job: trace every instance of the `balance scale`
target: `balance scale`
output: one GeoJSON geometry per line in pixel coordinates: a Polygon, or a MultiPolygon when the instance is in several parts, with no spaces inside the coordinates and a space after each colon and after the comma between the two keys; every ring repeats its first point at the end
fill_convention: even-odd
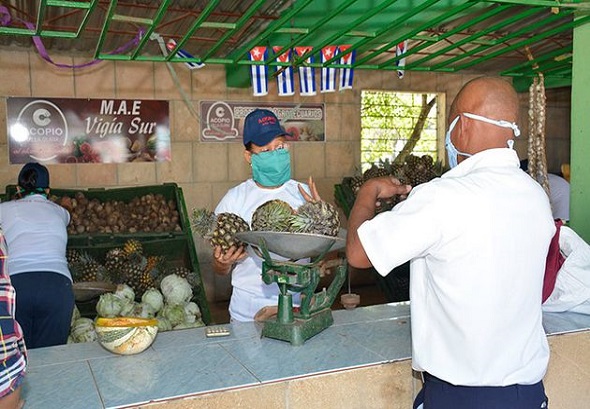
{"type": "Polygon", "coordinates": [[[264,231],[253,231],[237,233],[236,238],[252,246],[259,256],[263,258],[262,269],[262,278],[265,284],[277,283],[279,287],[278,308],[276,317],[264,321],[262,336],[290,342],[294,346],[300,346],[307,340],[333,324],[331,307],[346,278],[347,267],[345,259],[337,259],[321,263],[328,252],[344,248],[346,231],[342,229],[337,237],[303,233],[291,233],[264,231]],[[321,270],[334,267],[334,277],[328,288],[315,292],[321,277],[321,270]],[[301,293],[301,301],[299,308],[293,308],[292,294],[288,291],[301,293]],[[296,260],[311,259],[309,264],[296,263],[296,260]],[[286,261],[272,259],[276,255],[283,257],[286,261]]]}

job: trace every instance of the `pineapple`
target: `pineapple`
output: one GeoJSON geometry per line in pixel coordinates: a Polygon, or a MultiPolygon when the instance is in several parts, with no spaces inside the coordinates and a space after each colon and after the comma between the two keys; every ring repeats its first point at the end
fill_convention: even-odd
{"type": "Polygon", "coordinates": [[[66,258],[68,265],[78,263],[80,260],[81,256],[81,252],[78,250],[68,248],[66,251],[66,258]]]}
{"type": "Polygon", "coordinates": [[[81,253],[79,261],[72,264],[70,268],[74,282],[83,282],[104,281],[107,277],[105,268],[88,253],[81,253]]]}
{"type": "Polygon", "coordinates": [[[363,177],[364,181],[366,181],[372,178],[381,177],[390,175],[389,171],[383,167],[380,167],[374,164],[370,168],[363,173],[363,177]]]}
{"type": "Polygon", "coordinates": [[[214,246],[221,246],[223,252],[225,252],[232,246],[238,247],[245,245],[234,237],[236,233],[250,230],[248,223],[238,215],[226,212],[216,215],[212,212],[206,209],[194,209],[192,219],[192,225],[197,234],[209,241],[214,246]]]}
{"type": "Polygon", "coordinates": [[[110,250],[106,252],[104,265],[107,273],[113,283],[119,284],[123,284],[123,277],[122,270],[128,259],[127,256],[122,248],[117,247],[110,250]]]}
{"type": "Polygon", "coordinates": [[[290,224],[290,231],[296,233],[308,233],[331,236],[337,236],[339,231],[340,223],[338,212],[334,206],[324,201],[319,201],[315,202],[307,202],[298,208],[296,213],[291,217],[290,224]]]}
{"type": "Polygon", "coordinates": [[[257,208],[253,214],[251,224],[252,230],[259,231],[270,231],[285,232],[289,230],[290,219],[295,210],[286,202],[282,200],[276,199],[265,202],[257,208]]]}
{"type": "Polygon", "coordinates": [[[131,254],[137,253],[141,255],[143,254],[143,247],[140,241],[139,241],[135,239],[130,239],[125,242],[125,243],[123,247],[123,250],[126,256],[133,255],[131,254]]]}
{"type": "Polygon", "coordinates": [[[134,291],[136,299],[140,299],[144,292],[148,289],[155,286],[155,280],[150,271],[147,270],[148,264],[147,260],[144,256],[135,261],[128,260],[128,262],[124,264],[121,271],[124,283],[130,286],[134,291]]]}

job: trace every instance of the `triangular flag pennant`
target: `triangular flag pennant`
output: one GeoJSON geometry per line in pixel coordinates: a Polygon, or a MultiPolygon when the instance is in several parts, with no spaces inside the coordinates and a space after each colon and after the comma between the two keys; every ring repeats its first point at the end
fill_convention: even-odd
{"type": "MultiPolygon", "coordinates": [[[[337,70],[334,68],[322,67],[321,74],[321,93],[335,92],[336,88],[336,80],[337,70]]],[[[331,59],[335,56],[337,50],[337,46],[327,46],[322,49],[321,58],[321,62],[324,63],[331,59]]]]}
{"type": "MultiPolygon", "coordinates": [[[[300,94],[304,96],[309,96],[316,95],[315,75],[315,71],[313,67],[303,66],[299,66],[299,74],[300,94]]],[[[300,46],[302,47],[295,47],[295,51],[298,57],[302,56],[307,52],[312,50],[312,47],[300,46]]],[[[314,62],[314,58],[312,54],[303,62],[308,64],[314,62]]]]}
{"type": "MultiPolygon", "coordinates": [[[[282,66],[276,66],[276,74],[278,94],[280,96],[291,96],[295,94],[294,87],[294,75],[292,66],[282,66]]],[[[289,49],[280,54],[282,47],[280,46],[273,46],[273,52],[278,55],[276,59],[277,62],[285,63],[289,63],[291,60],[292,49],[289,49]]]]}
{"type": "MultiPolygon", "coordinates": [[[[401,80],[404,76],[404,69],[406,61],[405,57],[402,58],[396,61],[397,71],[397,75],[401,80]]],[[[396,57],[398,57],[406,53],[407,51],[407,40],[403,41],[405,42],[399,43],[396,47],[396,57]]]]}
{"type": "MultiPolygon", "coordinates": [[[[352,89],[353,85],[353,75],[354,73],[352,68],[340,68],[340,83],[339,89],[342,90],[348,89],[352,89]]],[[[343,64],[353,66],[355,59],[355,50],[352,51],[344,55],[340,58],[340,64],[343,64]]],[[[352,46],[348,45],[339,45],[339,54],[343,54],[352,46]]]]}
{"type": "MultiPolygon", "coordinates": [[[[253,96],[264,96],[268,94],[268,85],[267,81],[268,73],[268,69],[266,65],[260,64],[262,65],[253,64],[251,67],[251,78],[253,90],[253,96]]],[[[263,47],[254,47],[249,53],[249,58],[251,61],[262,62],[266,60],[268,54],[267,47],[263,47]]]]}
{"type": "MultiPolygon", "coordinates": [[[[191,54],[186,51],[182,49],[179,49],[176,53],[175,57],[182,58],[190,58],[190,59],[194,58],[191,54]]],[[[188,62],[188,61],[184,63],[189,69],[197,69],[201,68],[205,66],[206,65],[202,63],[192,62],[188,62]]],[[[167,42],[166,47],[167,47],[169,51],[171,51],[175,48],[177,44],[175,40],[171,39],[167,42]]]]}

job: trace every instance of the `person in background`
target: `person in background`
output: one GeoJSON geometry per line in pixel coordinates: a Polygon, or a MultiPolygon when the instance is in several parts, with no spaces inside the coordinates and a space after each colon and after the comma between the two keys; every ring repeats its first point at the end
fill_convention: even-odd
{"type": "Polygon", "coordinates": [[[0,229],[0,346],[0,409],[19,409],[23,407],[24,403],[20,396],[22,383],[25,376],[27,361],[27,355],[21,327],[15,318],[15,291],[12,285],[7,269],[7,252],[3,233],[0,229]]]}
{"type": "Polygon", "coordinates": [[[49,173],[46,167],[38,163],[33,162],[25,164],[18,175],[17,199],[0,204],[0,223],[5,235],[8,251],[8,271],[17,294],[16,303],[16,318],[23,330],[26,344],[29,349],[65,344],[67,342],[75,300],[72,288],[72,279],[66,259],[67,229],[70,217],[66,209],[48,199],[49,189],[49,173]]]}
{"type": "MultiPolygon", "coordinates": [[[[319,199],[313,180],[310,178],[309,185],[302,185],[291,178],[291,158],[288,144],[286,140],[286,132],[273,112],[265,109],[256,109],[246,116],[243,130],[244,158],[252,170],[252,177],[227,192],[215,209],[216,214],[227,212],[237,214],[250,224],[254,211],[265,202],[276,199],[283,200],[296,209],[307,200],[319,199]]],[[[213,261],[213,269],[217,275],[231,275],[232,293],[229,306],[230,318],[236,321],[253,321],[258,312],[269,306],[277,306],[279,290],[275,283],[268,285],[263,282],[261,277],[262,267],[262,259],[255,254],[250,247],[244,248],[232,248],[224,254],[219,246],[214,248],[213,261]]],[[[294,294],[294,303],[296,303],[298,294],[294,294]]]]}
{"type": "MultiPolygon", "coordinates": [[[[570,191],[570,185],[568,181],[559,175],[551,173],[547,173],[550,195],[549,199],[551,204],[552,212],[554,219],[559,219],[565,221],[569,221],[570,191]]],[[[528,171],[528,159],[524,159],[520,161],[521,170],[528,171]]]]}
{"type": "Polygon", "coordinates": [[[481,77],[468,82],[459,92],[450,109],[446,146],[451,169],[441,177],[411,189],[392,177],[371,179],[361,187],[349,218],[347,240],[347,259],[352,266],[363,268],[373,266],[382,276],[409,259],[411,263],[410,295],[413,368],[423,374],[424,384],[414,403],[414,408],[435,409],[538,409],[548,407],[542,380],[548,366],[549,348],[542,324],[541,300],[546,257],[555,229],[548,198],[541,186],[520,169],[512,138],[520,133],[516,124],[519,102],[514,88],[501,78],[481,77]],[[375,216],[376,199],[409,193],[408,198],[389,211],[375,216]]]}

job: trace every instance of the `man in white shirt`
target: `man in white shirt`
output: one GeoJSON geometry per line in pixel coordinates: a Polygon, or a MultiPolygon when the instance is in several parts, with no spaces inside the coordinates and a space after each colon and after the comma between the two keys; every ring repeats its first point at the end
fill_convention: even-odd
{"type": "Polygon", "coordinates": [[[373,266],[382,276],[407,260],[411,261],[411,282],[410,293],[412,324],[413,368],[424,373],[425,383],[415,402],[415,408],[434,409],[539,409],[547,406],[542,380],[548,364],[549,349],[542,325],[541,300],[545,260],[555,228],[548,199],[542,187],[520,169],[517,154],[512,150],[513,136],[518,136],[518,97],[511,85],[500,78],[482,77],[466,83],[451,106],[446,143],[451,169],[441,177],[412,189],[391,177],[377,178],[365,183],[360,190],[349,219],[347,242],[347,258],[352,266],[363,268],[373,266]],[[409,194],[408,198],[390,211],[375,216],[375,203],[378,198],[409,194]]]}

